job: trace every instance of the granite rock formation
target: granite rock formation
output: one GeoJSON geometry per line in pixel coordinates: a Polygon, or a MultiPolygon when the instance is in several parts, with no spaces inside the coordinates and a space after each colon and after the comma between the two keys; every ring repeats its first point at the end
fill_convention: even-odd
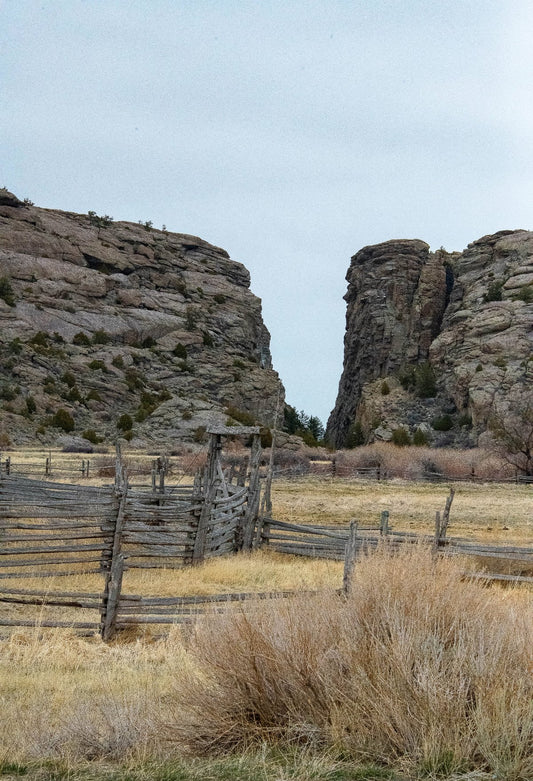
{"type": "Polygon", "coordinates": [[[533,377],[533,232],[505,231],[474,241],[463,253],[430,252],[428,245],[418,240],[391,241],[362,249],[353,257],[347,277],[348,283],[344,366],[336,404],[328,422],[327,436],[338,448],[348,444],[355,423],[366,440],[391,438],[395,429],[404,428],[411,436],[419,429],[432,444],[475,445],[486,430],[492,412],[508,400],[530,391],[533,377]]]}
{"type": "Polygon", "coordinates": [[[97,438],[114,439],[119,416],[129,415],[134,424],[128,430],[126,417],[121,432],[150,444],[199,437],[204,425],[243,419],[271,425],[279,393],[283,400],[283,388],[271,362],[269,334],[262,320],[260,300],[251,293],[249,271],[224,251],[196,237],[153,229],[150,223],[114,222],[109,218],[38,208],[3,189],[0,195],[0,433],[15,443],[52,442],[65,432],[58,426],[57,411],[63,408],[74,421],[74,434],[92,430],[97,438]]]}

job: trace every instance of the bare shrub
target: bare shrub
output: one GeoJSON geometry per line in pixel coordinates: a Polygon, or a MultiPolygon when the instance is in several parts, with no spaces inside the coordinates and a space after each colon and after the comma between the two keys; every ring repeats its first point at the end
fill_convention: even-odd
{"type": "Polygon", "coordinates": [[[381,762],[434,774],[483,770],[500,779],[528,779],[533,772],[533,682],[531,678],[533,638],[531,608],[525,602],[515,608],[497,591],[489,591],[476,583],[462,581],[460,566],[449,560],[433,559],[429,551],[417,549],[391,556],[385,549],[357,565],[350,597],[347,601],[333,593],[314,598],[301,598],[216,620],[212,617],[198,628],[191,642],[191,651],[198,664],[198,674],[178,679],[175,717],[167,729],[168,738],[195,752],[226,751],[264,742],[303,743],[319,747],[336,746],[353,758],[381,762]]]}
{"type": "Polygon", "coordinates": [[[379,469],[382,475],[391,478],[418,479],[469,479],[474,478],[483,479],[504,480],[513,476],[514,472],[504,459],[493,452],[479,448],[468,450],[459,450],[448,448],[408,447],[399,448],[389,443],[374,443],[374,444],[340,452],[336,456],[336,471],[339,476],[350,476],[369,469],[379,469]]]}

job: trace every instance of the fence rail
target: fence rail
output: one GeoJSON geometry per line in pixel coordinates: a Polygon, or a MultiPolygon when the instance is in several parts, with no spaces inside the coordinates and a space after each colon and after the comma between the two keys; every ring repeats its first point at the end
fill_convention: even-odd
{"type": "Polygon", "coordinates": [[[434,533],[423,535],[392,530],[386,510],[376,526],[345,528],[288,523],[259,515],[260,495],[259,470],[260,454],[259,433],[254,431],[249,476],[246,485],[240,472],[235,484],[225,476],[220,462],[221,434],[212,432],[206,470],[191,486],[165,486],[164,480],[153,480],[151,489],[130,485],[118,457],[114,485],[99,487],[67,484],[21,477],[15,474],[0,473],[0,607],[0,626],[70,627],[85,633],[98,631],[108,640],[116,631],[136,625],[167,625],[187,621],[212,610],[227,610],[245,602],[256,604],[258,599],[288,596],[293,592],[254,594],[227,594],[208,597],[150,597],[125,593],[122,584],[124,572],[134,569],[179,567],[229,552],[262,544],[287,554],[344,560],[347,550],[354,560],[364,552],[374,550],[381,542],[394,549],[423,541],[446,555],[474,556],[488,562],[498,559],[511,563],[518,573],[474,574],[487,579],[532,582],[533,554],[532,547],[500,546],[446,536],[453,490],[442,515],[437,513],[434,533]],[[99,573],[104,581],[101,593],[26,589],[11,580],[61,576],[99,573]]]}

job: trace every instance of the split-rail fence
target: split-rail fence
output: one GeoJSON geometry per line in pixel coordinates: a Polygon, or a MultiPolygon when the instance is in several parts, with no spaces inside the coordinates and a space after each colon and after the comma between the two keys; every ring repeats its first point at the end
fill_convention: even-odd
{"type": "Polygon", "coordinates": [[[527,574],[533,567],[533,548],[489,545],[447,536],[453,488],[442,514],[437,513],[434,534],[422,535],[392,530],[387,510],[381,514],[380,523],[372,528],[351,524],[349,529],[286,523],[271,518],[270,492],[271,471],[267,477],[261,502],[260,462],[261,448],[258,428],[236,429],[211,429],[206,470],[190,485],[167,485],[153,476],[151,488],[130,486],[118,451],[114,485],[96,487],[28,479],[0,471],[0,608],[0,626],[66,627],[91,634],[99,631],[104,639],[111,639],[116,632],[133,626],[174,624],[189,621],[203,613],[232,609],[254,600],[287,596],[288,592],[256,594],[225,594],[205,597],[153,596],[126,593],[123,587],[124,572],[138,569],[180,567],[201,562],[206,558],[264,545],[286,554],[345,560],[345,591],[354,559],[382,543],[393,549],[423,541],[447,555],[470,555],[485,560],[507,560],[520,570],[517,574],[481,574],[486,579],[533,581],[527,574]],[[252,438],[249,462],[231,475],[224,472],[221,462],[222,436],[238,433],[252,438]],[[95,591],[24,589],[25,579],[74,576],[66,582],[79,584],[76,576],[100,575],[104,584],[95,591]],[[86,620],[79,620],[79,610],[85,611],[86,620]]]}

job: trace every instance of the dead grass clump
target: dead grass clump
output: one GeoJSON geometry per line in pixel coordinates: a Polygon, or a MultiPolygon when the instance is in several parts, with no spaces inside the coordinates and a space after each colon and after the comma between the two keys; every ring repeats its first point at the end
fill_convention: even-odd
{"type": "Polygon", "coordinates": [[[438,774],[481,770],[494,773],[498,779],[529,779],[533,773],[533,671],[531,605],[517,593],[513,600],[476,583],[462,581],[458,564],[445,559],[434,560],[428,551],[416,549],[393,556],[384,550],[358,563],[349,600],[332,594],[265,605],[251,613],[210,619],[198,628],[190,649],[199,672],[179,679],[176,694],[176,714],[168,731],[169,737],[195,752],[229,750],[267,741],[337,747],[357,758],[438,774]]]}
{"type": "Polygon", "coordinates": [[[507,464],[496,454],[480,448],[468,450],[459,450],[447,448],[411,447],[397,447],[390,443],[378,442],[374,444],[340,452],[336,456],[336,472],[338,476],[351,476],[359,470],[375,469],[379,468],[383,474],[390,478],[398,478],[414,480],[438,478],[453,479],[469,479],[473,478],[499,480],[511,479],[514,475],[507,464]]]}

